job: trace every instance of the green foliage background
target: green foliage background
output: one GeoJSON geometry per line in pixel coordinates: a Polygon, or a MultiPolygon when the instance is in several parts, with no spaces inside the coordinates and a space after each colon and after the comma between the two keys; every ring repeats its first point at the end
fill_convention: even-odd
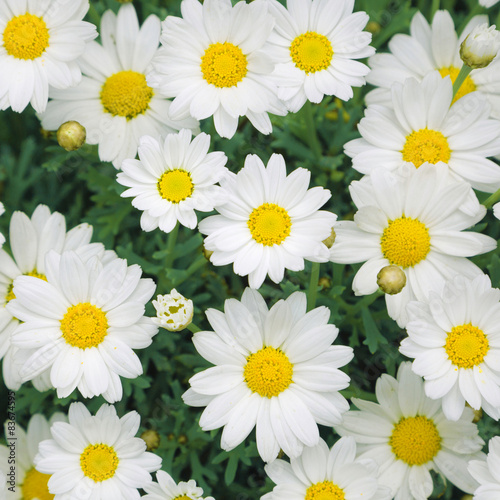
{"type": "MultiPolygon", "coordinates": [[[[145,234],[139,226],[140,212],[119,195],[125,189],[116,182],[116,171],[111,164],[99,162],[96,147],[86,145],[77,152],[67,153],[58,146],[53,134],[44,134],[33,111],[29,108],[24,113],[0,112],[0,198],[8,211],[0,220],[0,230],[8,236],[8,221],[13,211],[21,210],[30,215],[39,202],[65,214],[68,228],[86,221],[94,227],[94,241],[100,241],[130,263],[140,263],[145,274],[157,282],[157,293],[166,294],[173,286],[195,303],[195,323],[203,329],[211,329],[203,312],[210,307],[222,309],[224,298],[240,298],[248,281],[233,274],[231,266],[214,268],[202,255],[202,235],[181,226],[175,246],[169,244],[169,236],[158,230],[145,234]]],[[[188,387],[188,378],[209,365],[194,351],[190,332],[171,333],[161,330],[148,349],[136,351],[144,366],[144,376],[134,380],[123,379],[124,399],[116,405],[119,415],[136,409],[142,417],[142,429],[155,429],[162,436],[158,452],[163,458],[163,468],[177,480],[193,479],[218,500],[254,500],[272,489],[272,482],[266,478],[253,435],[229,454],[219,448],[220,431],[202,432],[197,423],[202,409],[186,407],[180,396],[188,387]]],[[[289,172],[300,166],[312,171],[311,186],[320,185],[331,190],[333,196],[326,207],[343,219],[352,219],[354,209],[347,188],[351,181],[360,177],[343,153],[343,144],[358,136],[356,125],[364,113],[363,97],[368,88],[355,89],[354,98],[346,104],[327,96],[320,105],[306,106],[297,114],[273,118],[273,134],[264,137],[243,118],[233,140],[219,139],[210,120],[202,123],[202,130],[212,135],[211,151],[222,150],[229,156],[228,168],[235,172],[241,170],[246,154],[258,154],[265,163],[273,152],[284,154],[289,172]]],[[[345,369],[353,381],[344,394],[374,400],[373,390],[376,377],[385,372],[395,376],[397,367],[404,358],[398,352],[399,341],[406,335],[387,315],[383,298],[376,294],[364,298],[354,297],[350,286],[357,267],[322,264],[317,305],[329,306],[332,313],[330,321],[340,328],[339,343],[352,345],[356,357],[345,369]]],[[[364,10],[370,15],[374,46],[379,50],[386,50],[387,41],[396,33],[407,33],[412,16],[418,8],[429,18],[438,7],[450,10],[458,27],[463,27],[472,14],[483,12],[475,0],[357,0],[355,10],[364,10]]],[[[48,417],[55,411],[66,412],[70,403],[81,398],[75,392],[70,398],[58,399],[54,391],[40,393],[26,383],[16,394],[18,424],[25,426],[33,413],[42,412],[48,417]]],[[[270,305],[297,290],[307,291],[310,275],[310,263],[302,273],[287,272],[285,280],[278,286],[266,281],[260,290],[270,305]]],[[[152,12],[162,18],[180,13],[180,0],[134,0],[141,22],[152,12]]],[[[500,257],[493,252],[473,260],[490,275],[494,286],[500,286],[500,257]]],[[[91,0],[91,8],[86,19],[99,26],[100,17],[106,9],[118,10],[120,4],[114,0],[91,0]]],[[[462,494],[436,477],[433,498],[458,499],[462,494]]],[[[499,239],[500,225],[490,212],[477,230],[499,239]]],[[[498,424],[486,416],[479,423],[483,439],[500,434],[498,424]]],[[[490,21],[500,26],[500,4],[489,10],[490,21]]],[[[321,433],[331,446],[337,438],[332,429],[321,427],[321,433]]],[[[94,413],[105,400],[101,397],[83,402],[94,413]]],[[[0,381],[0,397],[6,402],[6,389],[0,381]]],[[[155,315],[149,304],[147,314],[155,315]]]]}

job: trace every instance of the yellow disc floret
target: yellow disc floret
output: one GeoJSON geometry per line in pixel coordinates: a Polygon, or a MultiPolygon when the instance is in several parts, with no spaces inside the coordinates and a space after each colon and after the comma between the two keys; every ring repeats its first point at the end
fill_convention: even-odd
{"type": "Polygon", "coordinates": [[[309,31],[296,37],[292,42],[290,48],[290,54],[296,67],[308,73],[313,73],[327,69],[330,65],[334,53],[330,42],[326,36],[313,32],[309,31]]]}
{"type": "Polygon", "coordinates": [[[406,137],[406,141],[402,151],[404,161],[413,163],[417,168],[426,162],[434,164],[441,162],[447,163],[451,156],[451,151],[447,139],[441,132],[425,128],[413,132],[406,137]]]}
{"type": "Polygon", "coordinates": [[[452,328],[451,332],[448,332],[445,347],[446,352],[451,362],[458,367],[468,369],[473,367],[482,363],[484,358],[489,350],[489,343],[487,338],[483,331],[470,323],[462,325],[456,326],[452,328]]]}
{"type": "Polygon", "coordinates": [[[153,89],[148,86],[144,74],[128,70],[116,73],[107,78],[101,89],[100,97],[104,110],[114,116],[120,116],[125,117],[129,120],[134,118],[139,115],[145,113],[153,96],[153,89]]]}
{"type": "Polygon", "coordinates": [[[291,228],[291,219],[286,210],[276,204],[268,203],[264,203],[252,211],[247,224],[249,228],[253,239],[257,242],[267,246],[271,246],[276,244],[280,244],[289,236],[291,228]]]}
{"type": "Polygon", "coordinates": [[[192,500],[192,498],[187,496],[188,495],[181,495],[183,496],[178,496],[173,499],[175,500],[192,500]]]}
{"type": "Polygon", "coordinates": [[[158,181],[157,186],[161,197],[173,203],[178,203],[186,199],[191,196],[194,190],[194,185],[190,173],[181,169],[173,169],[165,172],[158,181]]]}
{"type": "Polygon", "coordinates": [[[54,500],[55,495],[50,493],[48,487],[48,480],[50,479],[51,475],[38,472],[35,468],[32,468],[25,474],[23,483],[21,487],[22,499],[25,500],[54,500]]]}
{"type": "MultiPolygon", "coordinates": [[[[476,86],[474,82],[469,75],[462,84],[460,88],[454,98],[452,104],[465,95],[472,92],[476,91],[476,86]]],[[[453,66],[442,68],[439,71],[439,72],[443,78],[450,76],[451,81],[453,84],[458,76],[460,69],[453,66]]]]}
{"type": "Polygon", "coordinates": [[[344,491],[331,481],[324,481],[313,484],[307,488],[306,493],[305,500],[344,500],[345,496],[344,491]]]}
{"type": "Polygon", "coordinates": [[[426,257],[430,250],[430,238],[428,230],[424,224],[417,219],[409,218],[404,216],[389,222],[389,226],[384,229],[381,239],[381,249],[384,257],[388,259],[391,264],[405,268],[414,266],[426,257]]]}
{"type": "MultiPolygon", "coordinates": [[[[7,291],[7,293],[5,299],[5,304],[16,298],[14,293],[13,290],[13,282],[8,286],[7,291]]],[[[47,279],[45,275],[38,273],[36,269],[31,272],[24,274],[26,276],[30,276],[34,277],[47,281],[47,279]]]]}
{"type": "Polygon", "coordinates": [[[403,417],[394,427],[389,443],[395,456],[400,460],[411,466],[425,464],[434,458],[441,448],[441,438],[433,421],[424,416],[416,416],[414,417],[403,417]]]}
{"type": "Polygon", "coordinates": [[[201,70],[204,78],[208,83],[220,88],[231,87],[236,86],[247,75],[247,59],[240,48],[228,42],[211,44],[206,50],[201,59],[201,70]]]}
{"type": "Polygon", "coordinates": [[[104,312],[99,308],[89,303],[80,303],[69,308],[60,323],[60,327],[65,340],[69,345],[83,349],[94,347],[98,346],[104,339],[107,334],[108,323],[104,312]]]}
{"type": "Polygon", "coordinates": [[[42,55],[49,45],[49,31],[43,18],[28,13],[12,18],[7,24],[3,33],[3,44],[8,54],[18,59],[29,60],[34,60],[42,55]]]}
{"type": "Polygon", "coordinates": [[[279,349],[267,346],[247,357],[247,362],[244,368],[244,379],[251,391],[259,394],[260,396],[270,398],[278,395],[286,389],[292,382],[293,370],[293,366],[286,354],[279,349]]]}
{"type": "Polygon", "coordinates": [[[102,443],[98,444],[88,445],[84,450],[80,456],[80,465],[84,475],[96,482],[101,482],[113,477],[118,466],[119,460],[114,448],[102,443]]]}

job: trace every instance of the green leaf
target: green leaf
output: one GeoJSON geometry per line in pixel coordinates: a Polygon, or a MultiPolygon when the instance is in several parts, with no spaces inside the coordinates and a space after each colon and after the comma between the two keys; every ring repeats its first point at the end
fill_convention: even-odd
{"type": "Polygon", "coordinates": [[[371,354],[374,354],[378,349],[379,343],[384,344],[388,343],[387,339],[382,335],[377,326],[370,312],[367,308],[363,308],[361,312],[364,329],[366,338],[363,342],[363,344],[368,346],[371,354]]]}

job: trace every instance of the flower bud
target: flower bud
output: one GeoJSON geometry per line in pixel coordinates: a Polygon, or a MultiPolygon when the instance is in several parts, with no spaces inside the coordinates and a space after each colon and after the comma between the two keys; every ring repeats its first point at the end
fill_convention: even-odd
{"type": "Polygon", "coordinates": [[[158,432],[152,429],[148,429],[141,434],[139,437],[145,441],[147,447],[147,451],[151,451],[155,450],[159,447],[160,443],[160,436],[158,432]]]}
{"type": "Polygon", "coordinates": [[[468,66],[473,69],[483,68],[489,65],[497,55],[500,48],[500,32],[495,29],[495,25],[488,27],[487,23],[475,27],[469,34],[462,43],[460,49],[460,55],[464,63],[468,66]]]}
{"type": "Polygon", "coordinates": [[[193,302],[187,299],[176,291],[174,288],[169,295],[158,295],[157,300],[153,300],[152,302],[157,312],[157,317],[151,319],[154,323],[170,331],[179,331],[184,329],[192,322],[193,314],[193,302]]]}
{"type": "Polygon", "coordinates": [[[383,292],[387,294],[392,295],[400,293],[406,284],[406,276],[403,270],[398,266],[393,265],[389,265],[382,268],[377,275],[377,283],[380,288],[383,292]]]}
{"type": "Polygon", "coordinates": [[[332,227],[331,234],[328,238],[323,241],[323,244],[325,244],[327,248],[331,248],[332,247],[334,243],[336,238],[336,234],[334,230],[332,227]]]}
{"type": "Polygon", "coordinates": [[[67,121],[60,126],[57,132],[57,140],[60,146],[67,151],[74,151],[79,149],[85,143],[86,137],[86,130],[81,124],[76,121],[67,121]]]}

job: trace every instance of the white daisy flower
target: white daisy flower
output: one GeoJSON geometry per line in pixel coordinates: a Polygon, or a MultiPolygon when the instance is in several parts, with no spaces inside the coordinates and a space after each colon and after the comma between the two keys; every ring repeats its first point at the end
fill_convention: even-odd
{"type": "Polygon", "coordinates": [[[459,275],[445,286],[441,296],[431,294],[426,302],[410,302],[407,308],[409,320],[406,326],[408,337],[401,342],[400,350],[402,354],[415,359],[412,366],[413,371],[425,379],[425,391],[427,396],[433,399],[442,399],[443,412],[449,420],[457,420],[462,413],[466,402],[476,410],[482,409],[497,421],[500,416],[500,290],[491,287],[490,278],[486,275],[479,275],[473,280],[468,280],[459,275]]]}
{"type": "Polygon", "coordinates": [[[345,101],[353,97],[352,86],[358,87],[365,84],[365,77],[370,70],[367,66],[355,60],[370,56],[375,53],[375,49],[369,46],[372,37],[370,33],[362,31],[370,17],[364,12],[357,12],[353,14],[354,0],[317,0],[287,1],[288,10],[276,0],[269,0],[270,10],[276,19],[276,25],[269,39],[276,67],[273,76],[279,87],[278,94],[279,98],[286,102],[288,109],[294,112],[299,110],[307,100],[319,104],[325,95],[333,95],[345,101]]]}
{"type": "Polygon", "coordinates": [[[141,268],[137,265],[127,266],[126,260],[116,258],[104,264],[96,257],[84,262],[73,250],[60,254],[51,251],[46,258],[46,281],[28,276],[16,277],[13,290],[16,298],[7,304],[8,312],[23,322],[12,334],[11,341],[16,347],[33,351],[20,370],[22,380],[27,381],[47,371],[59,398],[67,397],[76,387],[84,397],[89,398],[102,394],[107,401],[114,402],[122,399],[122,388],[120,377],[135,378],[142,374],[142,366],[138,357],[132,349],[141,349],[149,346],[158,329],[149,318],[144,317],[145,305],[154,293],[155,283],[150,279],[141,278],[141,268]]]}
{"type": "Polygon", "coordinates": [[[43,128],[56,131],[61,124],[69,120],[76,121],[85,127],[87,135],[87,144],[99,144],[99,158],[103,161],[111,161],[117,169],[125,158],[135,158],[140,137],[144,135],[156,136],[177,131],[183,128],[198,130],[198,123],[195,119],[173,120],[169,117],[170,102],[158,95],[146,82],[145,72],[158,48],[160,32],[160,21],[157,16],[149,15],[140,29],[135,9],[131,3],[121,6],[116,16],[110,9],[102,15],[100,36],[102,45],[92,41],[79,62],[84,77],[78,87],[60,91],[51,91],[50,95],[52,99],[41,119],[43,128]]]}
{"type": "Polygon", "coordinates": [[[135,437],[140,425],[140,416],[135,410],[119,418],[114,407],[106,404],[102,405],[94,417],[82,403],[72,403],[69,409],[69,423],[59,422],[54,423],[50,430],[53,439],[42,441],[39,447],[39,452],[35,459],[36,469],[45,474],[51,474],[48,484],[50,492],[55,495],[53,500],[77,499],[108,500],[112,499],[135,500],[140,498],[138,488],[143,488],[153,482],[150,473],[161,468],[161,457],[146,451],[146,443],[141,439],[135,437]]]}
{"type": "MultiPolygon", "coordinates": [[[[95,256],[103,256],[105,247],[100,243],[90,243],[93,229],[89,224],[83,223],[66,232],[66,224],[65,217],[57,212],[51,213],[48,207],[44,205],[38,205],[30,218],[22,212],[16,211],[12,216],[10,222],[10,245],[12,258],[4,249],[0,250],[0,359],[4,357],[3,366],[3,376],[5,384],[12,390],[18,390],[21,384],[19,373],[21,359],[19,349],[11,344],[11,335],[16,329],[19,324],[19,320],[11,314],[5,306],[15,297],[13,290],[13,282],[19,276],[24,275],[46,280],[45,272],[45,257],[50,250],[60,253],[69,250],[74,250],[85,260],[95,256]]],[[[33,381],[38,390],[45,390],[48,385],[48,380],[38,378],[33,381]]]]}
{"type": "Polygon", "coordinates": [[[496,436],[491,438],[488,444],[489,452],[485,460],[473,460],[469,462],[468,470],[473,477],[478,481],[480,485],[474,492],[473,500],[495,500],[500,497],[500,437],[496,436]]]}
{"type": "MultiPolygon", "coordinates": [[[[367,94],[366,99],[368,104],[380,103],[391,104],[391,85],[396,82],[403,83],[408,78],[413,77],[419,81],[432,71],[438,70],[443,78],[449,76],[454,83],[463,64],[459,53],[461,43],[474,28],[488,21],[488,15],[480,15],[473,17],[458,37],[451,14],[444,9],[436,12],[431,26],[420,12],[415,13],[411,23],[410,35],[400,34],[395,35],[389,42],[390,53],[379,53],[369,58],[369,65],[372,69],[366,78],[368,83],[380,87],[367,94]]],[[[500,59],[486,68],[473,70],[462,85],[455,100],[460,98],[469,93],[477,90],[487,98],[491,106],[491,117],[500,118],[500,80],[497,75],[500,70],[500,59]]]]}
{"type": "Polygon", "coordinates": [[[494,215],[497,219],[500,219],[500,203],[496,203],[493,207],[493,211],[494,215]]]}
{"type": "Polygon", "coordinates": [[[424,393],[423,380],[412,372],[410,363],[402,363],[398,371],[397,380],[385,373],[376,382],[376,393],[379,404],[353,398],[352,402],[362,411],[350,411],[346,413],[342,424],[334,429],[342,436],[346,435],[355,437],[358,447],[358,460],[371,459],[379,464],[378,483],[389,487],[395,500],[426,500],[433,492],[433,481],[429,471],[434,470],[465,492],[472,493],[478,485],[467,470],[467,462],[471,459],[480,459],[485,455],[480,451],[484,443],[478,434],[478,428],[473,422],[473,409],[467,408],[458,422],[448,421],[442,412],[440,402],[427,398],[424,393]]]}
{"type": "Polygon", "coordinates": [[[36,112],[43,112],[47,106],[49,87],[60,89],[71,87],[80,82],[82,75],[76,61],[88,47],[87,43],[97,37],[96,26],[82,20],[89,9],[89,0],[74,0],[63,6],[60,0],[34,0],[30,1],[2,0],[0,7],[0,74],[0,109],[11,107],[14,111],[22,112],[30,102],[36,112]]]}
{"type": "Polygon", "coordinates": [[[450,79],[442,79],[436,71],[426,76],[420,84],[414,79],[407,79],[404,84],[395,83],[392,89],[392,108],[378,105],[369,106],[358,126],[362,138],[350,141],[345,146],[345,153],[353,159],[353,167],[362,173],[369,174],[378,167],[384,167],[391,171],[411,162],[417,168],[425,162],[435,164],[442,161],[448,165],[453,174],[464,179],[474,188],[482,191],[493,192],[500,188],[500,166],[485,157],[500,154],[500,120],[488,119],[490,109],[485,97],[478,93],[469,94],[450,107],[452,99],[452,85],[450,79]]]}
{"type": "Polygon", "coordinates": [[[156,473],[157,483],[152,483],[144,487],[147,494],[141,497],[141,498],[149,500],[215,500],[213,497],[206,497],[203,499],[203,489],[196,486],[196,482],[194,480],[190,480],[187,482],[180,482],[177,484],[169,474],[163,471],[159,471],[156,473]]]}
{"type": "Polygon", "coordinates": [[[233,7],[230,0],[205,0],[202,4],[196,0],[183,0],[181,4],[182,18],[168,16],[163,23],[161,41],[162,47],[153,61],[153,70],[148,76],[148,83],[167,97],[174,97],[169,113],[172,119],[182,119],[190,115],[201,120],[213,115],[216,132],[222,137],[231,138],[236,131],[239,117],[246,116],[255,128],[264,134],[269,134],[273,129],[267,112],[279,115],[286,115],[286,108],[277,95],[277,89],[269,78],[274,66],[268,53],[269,48],[265,45],[274,25],[274,18],[269,14],[267,3],[263,0],[258,0],[251,3],[239,2],[233,7]]]}
{"type": "Polygon", "coordinates": [[[220,444],[227,452],[240,444],[255,427],[258,453],[267,463],[277,457],[280,447],[289,457],[298,457],[305,446],[315,446],[319,441],[318,424],[331,426],[340,422],[349,405],[339,391],[349,386],[349,377],[338,369],[348,363],[353,357],[352,348],[340,345],[331,345],[338,335],[338,327],[327,323],[331,312],[323,306],[306,313],[306,294],[297,291],[285,300],[279,300],[269,311],[263,297],[256,291],[247,287],[240,302],[234,299],[226,299],[224,313],[209,308],[205,314],[215,331],[197,332],[192,339],[198,352],[215,366],[196,374],[189,380],[191,387],[183,396],[185,403],[192,406],[207,406],[200,418],[200,426],[206,431],[224,427],[220,444]]]}
{"type": "Polygon", "coordinates": [[[278,154],[273,154],[266,167],[257,155],[247,155],[243,169],[237,174],[229,174],[221,182],[229,197],[226,203],[215,207],[221,215],[210,216],[199,223],[200,232],[207,235],[204,245],[206,249],[213,252],[209,260],[215,265],[233,264],[234,272],[241,276],[249,275],[249,283],[252,288],[259,288],[267,275],[276,283],[282,281],[285,268],[294,271],[304,270],[304,259],[316,262],[328,261],[329,250],[323,241],[330,236],[337,217],[334,213],[319,210],[331,196],[330,191],[318,186],[309,190],[310,172],[300,167],[287,176],[284,158],[278,154]]]}
{"type": "Polygon", "coordinates": [[[194,229],[198,223],[195,210],[209,212],[224,198],[224,192],[219,186],[215,186],[226,174],[227,170],[224,166],[228,159],[223,152],[208,152],[211,137],[203,132],[191,141],[191,131],[183,130],[178,134],[168,134],[164,142],[160,142],[149,136],[142,136],[139,141],[139,160],[125,160],[122,164],[122,171],[117,176],[117,182],[129,188],[120,195],[124,197],[134,197],[132,205],[143,212],[141,218],[141,228],[145,231],[151,231],[158,228],[167,233],[173,230],[178,221],[184,226],[194,229]]]}
{"type": "Polygon", "coordinates": [[[498,3],[499,0],[479,0],[479,4],[487,8],[491,7],[497,3],[498,3]]]}
{"type": "Polygon", "coordinates": [[[260,500],[318,500],[322,499],[343,500],[353,500],[361,498],[365,500],[391,500],[390,490],[386,487],[379,487],[377,479],[377,465],[371,460],[362,461],[356,458],[356,443],[353,437],[342,437],[330,450],[324,440],[320,439],[318,445],[311,447],[305,447],[303,453],[297,458],[292,458],[290,464],[280,458],[265,466],[266,473],[276,484],[273,491],[263,496],[260,500]]]}
{"type": "Polygon", "coordinates": [[[377,275],[382,268],[389,265],[397,265],[403,269],[407,278],[406,285],[399,294],[385,296],[389,315],[402,327],[407,323],[406,305],[411,300],[425,300],[430,290],[441,291],[446,280],[460,274],[472,278],[483,273],[477,266],[465,258],[484,253],[496,248],[496,241],[489,236],[463,230],[471,227],[484,217],[486,210],[484,206],[475,216],[467,215],[459,209],[468,200],[470,188],[467,184],[452,177],[444,165],[424,165],[417,169],[410,165],[406,177],[397,176],[382,168],[374,171],[371,176],[351,184],[350,193],[358,209],[353,222],[343,221],[335,225],[336,239],[331,249],[330,260],[337,263],[352,263],[365,262],[357,272],[353,282],[353,289],[356,295],[365,295],[373,293],[378,289],[377,275]]]}
{"type": "Polygon", "coordinates": [[[55,422],[67,422],[67,417],[61,413],[55,413],[48,422],[42,414],[36,414],[31,417],[26,431],[16,422],[13,426],[9,426],[9,420],[5,425],[5,435],[8,446],[0,445],[0,470],[7,475],[9,489],[4,497],[0,498],[7,500],[26,500],[30,499],[49,500],[53,499],[47,485],[50,475],[42,473],[35,469],[34,462],[40,442],[50,438],[50,426],[55,422]],[[9,475],[11,463],[8,461],[13,458],[15,459],[15,475],[9,475]],[[14,442],[14,456],[12,456],[10,446],[14,442]]]}

